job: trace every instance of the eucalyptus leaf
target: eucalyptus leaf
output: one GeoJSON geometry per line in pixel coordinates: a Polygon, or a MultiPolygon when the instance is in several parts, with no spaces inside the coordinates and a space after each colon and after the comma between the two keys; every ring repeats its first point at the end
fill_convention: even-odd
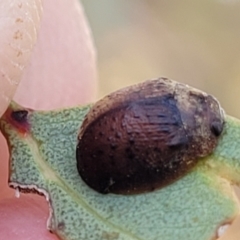
{"type": "Polygon", "coordinates": [[[81,179],[77,171],[75,158],[78,132],[84,117],[91,105],[62,110],[45,112],[26,109],[13,103],[0,121],[1,130],[7,139],[10,151],[10,170],[9,185],[24,191],[36,191],[45,195],[49,201],[51,209],[50,214],[49,229],[62,239],[75,240],[180,240],[208,240],[216,238],[218,227],[225,223],[231,222],[240,212],[238,201],[232,188],[232,184],[238,184],[240,180],[240,121],[227,116],[225,128],[217,148],[213,154],[199,163],[190,173],[174,183],[162,189],[149,193],[134,195],[128,195],[100,194],[89,188],[81,179]]]}

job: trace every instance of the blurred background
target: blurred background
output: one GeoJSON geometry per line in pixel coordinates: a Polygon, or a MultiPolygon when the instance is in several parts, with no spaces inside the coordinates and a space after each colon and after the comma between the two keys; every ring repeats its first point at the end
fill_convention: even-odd
{"type": "Polygon", "coordinates": [[[218,98],[227,113],[240,118],[240,0],[159,0],[97,0],[82,0],[95,42],[98,57],[99,83],[99,98],[119,88],[149,79],[164,76],[189,84],[212,94],[218,98]]]}

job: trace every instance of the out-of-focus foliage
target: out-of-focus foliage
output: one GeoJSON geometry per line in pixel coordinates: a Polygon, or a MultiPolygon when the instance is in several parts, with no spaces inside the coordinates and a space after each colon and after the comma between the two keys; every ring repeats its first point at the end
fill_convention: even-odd
{"type": "Polygon", "coordinates": [[[236,107],[240,99],[240,72],[239,68],[240,62],[240,1],[236,0],[194,0],[174,0],[170,1],[164,0],[116,0],[112,1],[106,0],[82,0],[92,30],[98,54],[100,81],[100,88],[99,97],[119,88],[133,83],[160,76],[166,76],[193,85],[214,95],[220,100],[227,113],[240,117],[240,108],[236,107]]]}

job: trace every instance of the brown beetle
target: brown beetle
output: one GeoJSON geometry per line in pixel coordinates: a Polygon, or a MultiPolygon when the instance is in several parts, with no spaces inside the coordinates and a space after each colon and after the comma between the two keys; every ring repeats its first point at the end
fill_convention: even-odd
{"type": "Polygon", "coordinates": [[[217,100],[212,96],[193,88],[166,78],[162,78],[155,80],[151,80],[116,91],[99,101],[91,108],[84,121],[80,130],[77,151],[77,168],[82,179],[92,188],[101,193],[133,194],[150,191],[167,185],[181,177],[194,167],[201,158],[210,154],[216,146],[224,125],[224,113],[217,100]]]}

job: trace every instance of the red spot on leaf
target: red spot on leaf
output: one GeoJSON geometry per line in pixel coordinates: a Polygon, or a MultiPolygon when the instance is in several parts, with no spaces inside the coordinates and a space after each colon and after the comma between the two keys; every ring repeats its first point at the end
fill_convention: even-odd
{"type": "Polygon", "coordinates": [[[29,111],[24,109],[20,110],[14,110],[10,108],[6,111],[5,116],[5,118],[8,122],[10,124],[15,128],[17,129],[19,133],[25,134],[28,132],[29,132],[30,125],[28,121],[28,119],[29,111]]]}

